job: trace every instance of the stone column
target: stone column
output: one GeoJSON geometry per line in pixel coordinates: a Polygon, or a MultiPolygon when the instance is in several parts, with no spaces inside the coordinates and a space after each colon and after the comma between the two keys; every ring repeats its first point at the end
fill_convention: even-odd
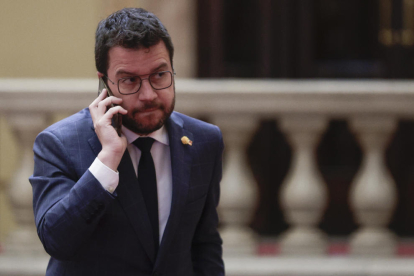
{"type": "Polygon", "coordinates": [[[356,176],[351,188],[350,201],[356,220],[361,226],[351,237],[351,254],[376,255],[392,255],[396,253],[396,238],[393,233],[386,228],[390,220],[396,205],[397,197],[396,186],[384,162],[384,154],[388,140],[395,130],[396,126],[396,122],[393,118],[368,117],[364,118],[358,118],[351,121],[351,126],[357,135],[364,151],[364,155],[362,165],[356,176]]]}
{"type": "Polygon", "coordinates": [[[220,216],[224,226],[220,231],[224,243],[223,247],[225,255],[247,255],[256,253],[256,245],[255,234],[247,225],[252,217],[257,197],[257,187],[250,168],[247,163],[246,156],[246,149],[257,124],[256,120],[250,117],[239,116],[225,116],[216,118],[214,121],[222,129],[225,146],[225,160],[223,178],[221,184],[221,195],[219,209],[220,216]]]}
{"type": "Polygon", "coordinates": [[[46,125],[45,115],[39,114],[19,114],[15,113],[8,116],[8,121],[14,132],[21,153],[18,160],[19,164],[17,169],[11,181],[9,188],[9,193],[12,207],[17,225],[17,229],[11,233],[5,247],[6,253],[17,254],[36,254],[44,251],[36,232],[34,218],[32,203],[32,190],[28,178],[33,172],[34,165],[33,160],[33,144],[36,136],[46,125]]]}
{"type": "Polygon", "coordinates": [[[282,254],[307,254],[312,255],[325,253],[327,244],[326,237],[317,227],[326,206],[327,200],[327,189],[317,167],[314,153],[320,137],[326,127],[327,123],[325,119],[320,117],[299,116],[282,118],[281,123],[281,128],[287,135],[291,144],[293,152],[293,159],[289,173],[281,188],[281,203],[286,220],[291,226],[281,237],[280,245],[282,254]]]}

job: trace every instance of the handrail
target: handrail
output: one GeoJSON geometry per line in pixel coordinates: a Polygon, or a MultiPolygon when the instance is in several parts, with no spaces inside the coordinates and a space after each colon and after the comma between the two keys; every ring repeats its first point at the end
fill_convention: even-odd
{"type": "MultiPolygon", "coordinates": [[[[266,80],[240,79],[176,79],[176,85],[177,97],[176,110],[186,113],[207,115],[212,113],[217,114],[245,114],[271,117],[283,114],[305,114],[310,113],[338,117],[348,116],[352,114],[378,114],[402,117],[414,117],[414,81],[394,80],[266,80]]],[[[35,111],[52,112],[74,112],[88,106],[97,94],[97,79],[0,79],[0,112],[31,112],[35,111]]]]}

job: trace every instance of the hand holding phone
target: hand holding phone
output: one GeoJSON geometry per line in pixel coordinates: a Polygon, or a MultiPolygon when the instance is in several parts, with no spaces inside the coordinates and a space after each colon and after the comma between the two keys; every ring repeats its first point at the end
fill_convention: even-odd
{"type": "MultiPolygon", "coordinates": [[[[122,120],[122,116],[118,113],[112,117],[112,125],[115,129],[116,130],[119,137],[121,137],[122,120]]],[[[106,89],[107,91],[107,95],[109,96],[113,96],[113,94],[109,88],[107,86],[102,77],[99,78],[99,82],[98,95],[100,95],[101,94],[103,89],[106,89]]],[[[114,107],[116,105],[112,104],[111,103],[110,107],[114,107]]]]}
{"type": "Polygon", "coordinates": [[[96,135],[102,146],[102,148],[97,157],[100,161],[112,170],[116,171],[127,147],[128,143],[126,137],[121,132],[121,120],[122,116],[127,114],[127,111],[121,106],[122,98],[115,97],[111,97],[111,92],[106,85],[104,81],[100,78],[99,91],[99,96],[89,105],[89,109],[96,135]]]}

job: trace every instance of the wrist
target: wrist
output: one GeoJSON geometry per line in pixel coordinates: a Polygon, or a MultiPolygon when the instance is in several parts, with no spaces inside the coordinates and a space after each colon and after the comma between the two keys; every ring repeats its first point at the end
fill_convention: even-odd
{"type": "Polygon", "coordinates": [[[98,155],[97,158],[105,165],[109,168],[116,172],[123,155],[123,153],[111,151],[103,149],[98,155]]]}

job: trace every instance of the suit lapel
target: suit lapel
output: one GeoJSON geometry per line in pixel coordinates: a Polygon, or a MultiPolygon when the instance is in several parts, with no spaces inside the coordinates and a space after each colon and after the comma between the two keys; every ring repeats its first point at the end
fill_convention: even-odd
{"type": "Polygon", "coordinates": [[[169,218],[164,232],[155,267],[161,262],[168,250],[170,244],[174,237],[178,227],[181,213],[182,213],[187,198],[189,186],[189,180],[191,173],[192,152],[193,148],[188,145],[184,145],[181,141],[182,136],[186,136],[191,140],[193,140],[193,134],[187,130],[183,128],[183,122],[174,112],[167,122],[166,126],[168,131],[171,157],[172,177],[172,200],[169,218]]]}

